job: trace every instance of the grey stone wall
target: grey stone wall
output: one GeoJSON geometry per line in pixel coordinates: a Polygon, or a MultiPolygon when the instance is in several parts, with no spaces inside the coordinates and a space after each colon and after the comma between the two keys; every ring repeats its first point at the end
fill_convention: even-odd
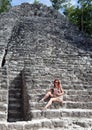
{"type": "Polygon", "coordinates": [[[8,107],[8,90],[7,77],[7,70],[4,66],[4,68],[0,68],[0,121],[7,121],[8,107]]]}

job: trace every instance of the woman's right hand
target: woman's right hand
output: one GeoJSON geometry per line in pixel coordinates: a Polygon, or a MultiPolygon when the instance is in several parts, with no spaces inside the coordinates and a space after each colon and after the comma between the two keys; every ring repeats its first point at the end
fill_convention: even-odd
{"type": "Polygon", "coordinates": [[[54,97],[54,94],[51,94],[51,97],[54,97]]]}

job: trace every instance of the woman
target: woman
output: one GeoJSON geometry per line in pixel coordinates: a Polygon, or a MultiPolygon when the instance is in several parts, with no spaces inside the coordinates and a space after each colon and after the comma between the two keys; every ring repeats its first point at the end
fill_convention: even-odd
{"type": "Polygon", "coordinates": [[[48,98],[49,97],[51,97],[49,101],[45,107],[43,108],[46,109],[53,103],[51,102],[59,102],[63,103],[63,97],[64,91],[61,85],[59,80],[57,79],[55,79],[54,82],[54,87],[48,90],[48,92],[46,94],[40,101],[41,102],[48,98]]]}

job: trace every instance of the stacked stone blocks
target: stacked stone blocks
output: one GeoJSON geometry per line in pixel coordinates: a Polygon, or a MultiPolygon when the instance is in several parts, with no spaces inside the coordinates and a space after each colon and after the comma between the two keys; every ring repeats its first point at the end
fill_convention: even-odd
{"type": "Polygon", "coordinates": [[[8,90],[7,86],[8,88],[7,83],[7,70],[4,66],[4,68],[0,68],[0,80],[1,78],[0,83],[0,121],[7,121],[8,109],[8,90]]]}
{"type": "Polygon", "coordinates": [[[91,44],[92,39],[84,36],[76,27],[72,25],[60,14],[56,11],[49,7],[44,6],[40,4],[38,5],[31,5],[26,3],[13,8],[12,7],[7,15],[7,13],[0,15],[0,25],[3,25],[1,29],[0,35],[2,39],[0,43],[0,50],[1,48],[0,57],[1,57],[0,62],[1,67],[0,70],[0,112],[0,130],[9,130],[13,129],[18,130],[35,130],[43,128],[43,129],[47,128],[55,130],[64,129],[64,130],[71,129],[91,130],[92,126],[92,92],[92,60],[91,53],[92,49],[91,44]],[[46,111],[41,110],[46,105],[47,101],[43,103],[39,103],[39,101],[46,92],[53,84],[53,80],[57,78],[60,80],[65,92],[64,97],[64,104],[57,103],[53,103],[51,107],[46,111]],[[4,31],[7,37],[2,37],[4,28],[7,28],[4,31]],[[7,26],[5,26],[8,19],[8,17],[10,21],[7,26]],[[4,53],[7,48],[7,54],[4,53]]]}

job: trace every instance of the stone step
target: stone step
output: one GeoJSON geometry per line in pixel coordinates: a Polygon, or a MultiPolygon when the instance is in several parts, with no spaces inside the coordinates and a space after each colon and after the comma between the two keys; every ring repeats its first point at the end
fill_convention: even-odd
{"type": "Polygon", "coordinates": [[[13,103],[17,104],[21,104],[21,98],[17,98],[11,97],[9,100],[9,104],[13,104],[13,103]]]}
{"type": "MultiPolygon", "coordinates": [[[[77,108],[86,109],[92,109],[92,102],[76,102],[64,101],[63,105],[62,103],[55,102],[49,107],[52,109],[66,108],[73,109],[74,108],[79,109],[77,108]]],[[[46,102],[41,103],[37,102],[31,102],[30,100],[29,105],[30,105],[30,109],[33,109],[31,110],[36,109],[41,109],[48,103],[46,102]]]]}
{"type": "MultiPolygon", "coordinates": [[[[13,84],[11,82],[11,88],[10,86],[9,90],[14,89],[22,89],[19,87],[19,83],[15,82],[17,83],[13,84]]],[[[21,85],[20,84],[20,86],[21,86],[21,85]]]]}
{"type": "MultiPolygon", "coordinates": [[[[77,101],[82,102],[91,102],[92,100],[92,95],[64,95],[63,100],[66,101],[72,101],[79,102],[77,101]]],[[[29,96],[29,100],[33,101],[37,101],[36,102],[40,100],[44,95],[45,94],[41,95],[43,94],[30,94],[29,96]]]]}
{"type": "Polygon", "coordinates": [[[8,110],[9,108],[10,112],[12,110],[21,111],[21,104],[17,103],[12,103],[14,104],[9,104],[8,110]]]}
{"type": "Polygon", "coordinates": [[[10,89],[9,87],[9,96],[12,96],[21,95],[21,88],[17,87],[13,88],[12,86],[10,89]]]}
{"type": "MultiPolygon", "coordinates": [[[[57,118],[53,119],[49,119],[43,118],[45,119],[35,119],[31,121],[26,122],[22,121],[24,122],[18,122],[8,123],[8,124],[7,128],[5,127],[6,129],[9,128],[15,128],[16,130],[20,129],[23,130],[21,129],[28,130],[62,130],[60,129],[65,130],[91,130],[92,125],[91,120],[91,119],[84,120],[86,119],[82,118],[81,119],[75,118],[65,118],[59,119],[57,118]]],[[[5,124],[3,124],[5,123],[1,124],[1,126],[5,126],[5,124]]]]}
{"type": "Polygon", "coordinates": [[[92,109],[92,102],[68,102],[67,100],[66,104],[66,108],[77,108],[88,109],[92,109]]]}
{"type": "Polygon", "coordinates": [[[13,98],[20,99],[21,97],[21,93],[19,92],[15,93],[17,94],[11,93],[9,93],[9,98],[13,98]]]}
{"type": "Polygon", "coordinates": [[[59,118],[47,119],[48,118],[40,119],[36,119],[32,120],[32,122],[29,121],[29,122],[24,125],[24,129],[27,130],[25,129],[30,130],[28,129],[37,130],[62,130],[60,129],[65,130],[92,130],[89,128],[92,128],[92,119],[78,118],[74,118],[70,117],[72,118],[68,118],[64,117],[66,118],[61,117],[59,120],[59,118]]]}
{"type": "Polygon", "coordinates": [[[61,119],[57,118],[53,119],[46,119],[48,118],[40,119],[34,119],[31,121],[25,121],[27,122],[23,121],[13,121],[13,119],[10,120],[10,124],[8,121],[8,123],[4,122],[3,123],[1,122],[0,124],[1,128],[7,129],[11,128],[12,129],[20,130],[18,129],[23,130],[21,129],[26,130],[62,130],[60,129],[65,130],[91,130],[92,126],[92,119],[80,118],[75,118],[71,117],[71,118],[62,117],[61,119]],[[12,122],[14,123],[11,123],[12,122]]]}
{"type": "Polygon", "coordinates": [[[10,89],[9,91],[9,95],[12,94],[16,95],[21,93],[21,89],[10,89]]]}
{"type": "Polygon", "coordinates": [[[10,112],[10,109],[8,113],[10,119],[11,118],[17,119],[15,118],[19,119],[17,118],[22,118],[22,114],[20,110],[20,113],[19,111],[11,110],[10,112]]]}
{"type": "Polygon", "coordinates": [[[10,87],[9,92],[14,91],[19,91],[20,93],[21,89],[22,88],[11,88],[10,87]]]}
{"type": "Polygon", "coordinates": [[[59,109],[55,110],[57,109],[50,110],[52,109],[42,110],[30,110],[31,115],[32,119],[40,119],[44,118],[53,119],[59,117],[57,118],[67,117],[71,117],[75,118],[73,117],[82,118],[86,118],[90,119],[88,118],[92,119],[92,109],[89,110],[85,109],[61,109],[63,108],[59,109]]]}
{"type": "Polygon", "coordinates": [[[92,89],[84,90],[86,89],[82,90],[65,90],[65,94],[70,95],[84,95],[89,96],[87,95],[92,95],[92,89]]]}
{"type": "Polygon", "coordinates": [[[74,96],[69,95],[65,95],[64,97],[64,101],[68,101],[79,102],[91,102],[92,100],[92,95],[87,95],[89,96],[83,95],[79,96],[81,95],[72,95],[74,96]]]}
{"type": "MultiPolygon", "coordinates": [[[[86,96],[91,95],[92,95],[92,89],[87,90],[83,89],[84,90],[80,90],[68,89],[70,90],[64,89],[65,94],[70,95],[88,95],[86,96]]],[[[35,88],[37,89],[32,89],[30,90],[30,94],[45,94],[49,88],[45,89],[43,89],[37,88],[39,89],[35,88]]]]}
{"type": "Polygon", "coordinates": [[[24,121],[22,120],[24,119],[20,118],[15,117],[17,118],[12,117],[8,119],[8,122],[15,122],[24,121]]]}

